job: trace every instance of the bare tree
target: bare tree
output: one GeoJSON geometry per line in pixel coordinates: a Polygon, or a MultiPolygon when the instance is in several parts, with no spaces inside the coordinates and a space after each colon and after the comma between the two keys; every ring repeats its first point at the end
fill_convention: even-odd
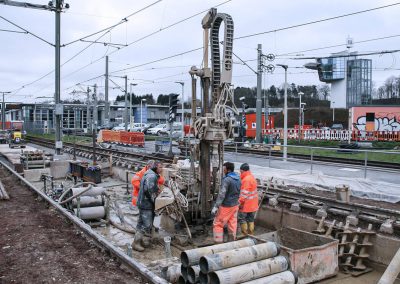
{"type": "Polygon", "coordinates": [[[377,90],[378,99],[383,99],[385,95],[385,88],[382,86],[380,86],[377,90]]]}
{"type": "Polygon", "coordinates": [[[323,100],[327,100],[328,96],[329,98],[330,92],[330,86],[327,84],[323,84],[325,85],[320,85],[318,88],[318,92],[321,98],[323,98],[323,100]]]}
{"type": "Polygon", "coordinates": [[[385,89],[386,93],[386,97],[389,99],[394,97],[395,95],[394,91],[395,87],[395,83],[396,77],[394,76],[390,76],[392,77],[387,78],[384,84],[385,89]]]}

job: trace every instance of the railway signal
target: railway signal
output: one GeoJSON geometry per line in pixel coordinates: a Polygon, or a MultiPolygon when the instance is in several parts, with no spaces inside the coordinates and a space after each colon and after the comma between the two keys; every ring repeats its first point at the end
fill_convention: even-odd
{"type": "Polygon", "coordinates": [[[178,105],[179,100],[178,97],[179,95],[177,94],[170,94],[169,97],[169,113],[168,122],[171,123],[175,121],[178,105]]]}

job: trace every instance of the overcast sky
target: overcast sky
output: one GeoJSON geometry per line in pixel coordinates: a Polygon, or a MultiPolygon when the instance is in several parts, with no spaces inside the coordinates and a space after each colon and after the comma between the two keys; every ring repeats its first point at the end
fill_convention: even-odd
{"type": "MultiPolygon", "coordinates": [[[[113,76],[128,76],[129,82],[139,84],[133,88],[137,95],[149,93],[157,94],[175,92],[180,93],[181,87],[175,81],[185,81],[185,94],[190,94],[190,77],[188,73],[190,66],[202,64],[202,50],[196,51],[151,64],[146,63],[188,51],[202,46],[202,31],[201,20],[205,12],[170,28],[165,27],[222,3],[218,8],[218,12],[230,14],[234,21],[236,37],[273,30],[395,3],[395,1],[353,0],[332,0],[328,1],[306,0],[263,1],[259,0],[162,0],[141,12],[129,17],[127,22],[106,33],[99,41],[125,45],[131,44],[118,50],[113,47],[83,42],[72,43],[61,49],[61,59],[62,63],[87,47],[84,51],[61,68],[61,98],[84,97],[70,94],[74,90],[82,90],[75,84],[89,85],[98,84],[100,93],[104,91],[105,60],[103,56],[109,53],[110,61],[109,69],[113,76]],[[131,42],[157,31],[159,32],[135,43],[131,42]],[[146,65],[119,72],[114,71],[145,64],[146,65]],[[95,80],[86,81],[98,76],[95,80]]],[[[262,44],[264,53],[282,54],[294,53],[290,56],[277,56],[273,64],[282,63],[294,68],[289,68],[288,81],[299,85],[310,84],[320,85],[316,72],[302,68],[303,64],[314,60],[292,60],[296,56],[324,56],[347,49],[343,46],[307,52],[301,51],[346,43],[348,35],[356,42],[397,35],[400,24],[400,4],[391,7],[351,16],[276,32],[235,40],[233,46],[234,53],[244,60],[255,60],[257,44],[262,44]]],[[[54,69],[54,47],[30,35],[0,31],[0,91],[19,90],[8,96],[10,101],[33,102],[38,96],[52,96],[54,92],[54,73],[32,84],[31,83],[54,69]]],[[[153,0],[69,0],[70,8],[61,15],[61,43],[65,44],[120,22],[123,18],[157,1],[153,0]]],[[[53,12],[0,5],[0,15],[13,23],[54,44],[55,17],[53,12]]],[[[387,77],[400,75],[399,53],[366,57],[373,59],[373,80],[377,86],[382,85],[387,77]]],[[[365,52],[400,49],[400,36],[380,40],[354,44],[352,51],[365,52]]],[[[232,85],[250,87],[256,86],[256,76],[249,68],[241,64],[234,64],[232,85]]],[[[273,84],[279,86],[283,83],[284,75],[279,66],[273,74],[266,75],[263,81],[267,87],[273,84]]],[[[18,31],[18,28],[0,18],[0,30],[18,31]]],[[[122,91],[118,89],[110,89],[110,99],[115,98],[122,91]]],[[[110,78],[123,88],[125,82],[120,78],[110,78]]],[[[256,61],[248,61],[249,66],[256,69],[256,61]]],[[[35,4],[47,4],[47,1],[35,0],[35,4]]],[[[86,39],[97,40],[102,33],[86,39]]],[[[116,86],[110,81],[110,87],[116,86]]]]}

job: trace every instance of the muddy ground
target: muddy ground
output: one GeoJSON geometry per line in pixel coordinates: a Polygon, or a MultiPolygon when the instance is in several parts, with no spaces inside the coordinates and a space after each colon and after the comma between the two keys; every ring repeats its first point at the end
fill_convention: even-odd
{"type": "Polygon", "coordinates": [[[0,283],[148,283],[139,275],[126,270],[114,259],[99,250],[95,245],[90,243],[68,220],[61,216],[53,209],[47,207],[46,203],[39,201],[35,195],[27,188],[21,185],[17,179],[4,169],[0,169],[0,178],[10,196],[10,201],[0,200],[0,283]]]}

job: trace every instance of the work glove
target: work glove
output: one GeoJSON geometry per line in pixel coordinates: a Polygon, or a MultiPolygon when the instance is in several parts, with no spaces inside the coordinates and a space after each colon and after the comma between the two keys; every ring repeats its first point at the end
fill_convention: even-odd
{"type": "Polygon", "coordinates": [[[217,207],[213,207],[212,211],[211,212],[211,216],[215,216],[218,210],[218,208],[217,207]]]}

